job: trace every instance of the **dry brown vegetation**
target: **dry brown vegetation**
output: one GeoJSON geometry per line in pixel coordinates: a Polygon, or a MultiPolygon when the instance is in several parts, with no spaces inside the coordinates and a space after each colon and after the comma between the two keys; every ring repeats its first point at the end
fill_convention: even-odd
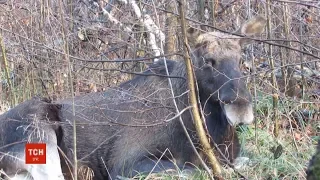
{"type": "MultiPolygon", "coordinates": [[[[68,0],[64,1],[60,0],[0,0],[0,78],[0,113],[37,94],[49,97],[54,100],[90,92],[102,91],[110,87],[115,86],[141,72],[160,55],[177,60],[183,60],[180,55],[182,47],[178,8],[177,2],[173,0],[152,1],[142,0],[68,0]]],[[[311,0],[299,1],[275,0],[258,1],[248,0],[243,1],[229,0],[201,0],[187,2],[186,12],[189,25],[204,31],[220,30],[226,32],[233,32],[238,29],[240,24],[253,16],[260,14],[268,19],[268,27],[256,44],[248,46],[244,51],[241,66],[255,100],[255,105],[257,124],[238,129],[244,145],[242,155],[251,158],[250,163],[239,171],[251,179],[304,179],[306,166],[314,150],[316,141],[320,136],[320,124],[319,119],[320,97],[320,2],[311,0]]],[[[236,178],[234,173],[225,171],[226,179],[236,178]]]]}

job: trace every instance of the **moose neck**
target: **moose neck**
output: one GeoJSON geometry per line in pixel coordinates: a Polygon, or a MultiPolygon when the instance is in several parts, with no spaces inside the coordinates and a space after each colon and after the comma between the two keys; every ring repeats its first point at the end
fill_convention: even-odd
{"type": "MultiPolygon", "coordinates": [[[[199,87],[199,92],[200,100],[202,108],[204,108],[204,115],[206,120],[206,124],[210,135],[217,144],[222,143],[224,135],[227,133],[229,125],[225,115],[218,101],[216,101],[210,100],[205,103],[208,98],[207,93],[205,93],[201,92],[201,87],[199,87]]],[[[172,78],[171,81],[172,81],[172,85],[177,87],[173,87],[175,96],[180,96],[178,95],[185,94],[178,99],[178,105],[180,110],[183,109],[189,104],[188,99],[188,95],[189,94],[185,93],[188,89],[188,84],[185,79],[177,78],[172,78]]],[[[183,61],[179,61],[175,63],[175,69],[180,69],[177,71],[173,71],[170,75],[174,76],[187,77],[186,68],[186,67],[183,61]]],[[[193,122],[186,122],[188,124],[193,122]]]]}
{"type": "Polygon", "coordinates": [[[200,96],[201,105],[204,110],[203,111],[208,131],[211,137],[213,138],[214,142],[218,144],[223,143],[224,137],[226,135],[230,125],[229,125],[225,115],[221,107],[219,102],[210,102],[204,103],[206,99],[207,98],[203,98],[200,96]]]}

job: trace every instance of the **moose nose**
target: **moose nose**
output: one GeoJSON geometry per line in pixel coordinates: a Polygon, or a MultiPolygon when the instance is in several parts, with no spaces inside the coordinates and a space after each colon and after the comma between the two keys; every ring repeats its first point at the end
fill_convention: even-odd
{"type": "Polygon", "coordinates": [[[219,100],[223,103],[228,104],[236,102],[241,102],[245,103],[251,102],[251,96],[242,78],[241,79],[241,74],[240,70],[235,62],[237,61],[229,60],[223,60],[225,61],[221,62],[219,67],[221,72],[223,72],[224,73],[220,73],[219,78],[220,82],[224,82],[220,84],[219,95],[219,100]]]}
{"type": "Polygon", "coordinates": [[[241,87],[235,88],[231,88],[221,89],[221,91],[219,91],[219,100],[224,104],[231,104],[236,103],[245,104],[250,103],[252,102],[252,98],[245,86],[241,87]]]}
{"type": "Polygon", "coordinates": [[[221,102],[222,100],[222,103],[227,103],[225,104],[233,103],[233,102],[238,100],[238,99],[245,94],[242,94],[246,92],[242,91],[242,88],[246,88],[240,85],[241,84],[240,80],[229,80],[229,82],[223,85],[220,90],[219,93],[219,97],[221,102]]]}

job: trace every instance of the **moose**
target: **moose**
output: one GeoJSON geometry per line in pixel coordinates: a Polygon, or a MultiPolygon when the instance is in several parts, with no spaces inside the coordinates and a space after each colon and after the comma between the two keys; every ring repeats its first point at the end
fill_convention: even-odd
{"type": "Polygon", "coordinates": [[[313,156],[309,163],[308,168],[306,172],[307,176],[307,180],[316,180],[320,178],[320,141],[319,139],[315,154],[313,156]]]}
{"type": "MultiPolygon", "coordinates": [[[[163,172],[172,169],[193,169],[202,165],[196,155],[178,119],[181,118],[191,138],[199,153],[202,154],[198,138],[193,125],[193,118],[189,110],[188,88],[186,79],[187,74],[185,65],[183,61],[160,60],[149,66],[143,74],[135,76],[132,80],[123,83],[117,87],[111,88],[104,92],[91,93],[77,97],[58,101],[50,104],[60,107],[55,111],[48,107],[47,114],[56,113],[48,117],[50,122],[60,122],[60,126],[48,126],[51,135],[57,135],[56,139],[47,143],[57,143],[53,146],[49,145],[48,150],[56,152],[58,147],[69,160],[65,160],[60,154],[61,161],[50,162],[57,168],[57,163],[61,163],[61,168],[64,174],[70,173],[70,169],[73,165],[74,149],[74,132],[73,121],[76,125],[76,156],[79,164],[87,166],[93,170],[95,179],[115,179],[119,176],[132,177],[140,173],[163,172]]],[[[257,16],[243,24],[237,32],[240,36],[217,32],[200,33],[193,29],[189,29],[189,38],[195,40],[192,55],[192,62],[198,88],[199,101],[208,133],[213,141],[217,144],[223,155],[217,154],[221,162],[232,161],[239,155],[240,145],[235,129],[235,125],[252,123],[254,119],[252,105],[252,98],[245,84],[239,67],[242,47],[252,42],[252,37],[261,34],[267,21],[261,16],[257,16]]],[[[22,109],[17,106],[11,114],[15,113],[19,114],[19,110],[28,111],[22,109]]],[[[0,134],[15,133],[13,128],[0,134]]],[[[23,149],[18,147],[12,151],[22,153],[23,149]]],[[[37,172],[29,172],[37,180],[37,172]]],[[[28,167],[20,167],[23,171],[28,171],[28,167]]],[[[25,112],[24,114],[39,113],[33,110],[29,113],[25,112]]],[[[0,117],[1,122],[4,117],[0,117]]]]}

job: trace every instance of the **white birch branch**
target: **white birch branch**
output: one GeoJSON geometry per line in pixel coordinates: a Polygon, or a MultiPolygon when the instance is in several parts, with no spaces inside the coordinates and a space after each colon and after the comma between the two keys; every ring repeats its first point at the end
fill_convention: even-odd
{"type": "MultiPolygon", "coordinates": [[[[150,45],[154,55],[156,56],[160,56],[163,50],[164,49],[159,48],[159,47],[156,40],[157,38],[163,43],[165,40],[165,35],[160,29],[154,22],[150,16],[146,14],[147,15],[142,15],[141,11],[135,0],[128,0],[128,3],[132,8],[142,26],[144,26],[147,31],[148,35],[149,42],[148,42],[150,45]]],[[[153,60],[158,62],[158,58],[157,58],[153,60]]],[[[120,0],[122,1],[124,0],[120,0]]]]}
{"type": "Polygon", "coordinates": [[[141,24],[147,29],[147,31],[154,33],[158,39],[163,42],[165,41],[165,35],[160,29],[154,22],[150,16],[148,15],[147,14],[142,16],[141,10],[140,9],[135,1],[136,0],[128,0],[128,5],[129,3],[132,7],[136,15],[139,19],[141,24]]]}
{"type": "Polygon", "coordinates": [[[132,32],[132,29],[122,24],[122,23],[112,16],[111,12],[112,8],[111,7],[109,11],[109,8],[107,11],[106,7],[103,7],[101,6],[97,3],[94,4],[99,7],[99,5],[102,10],[104,16],[105,15],[108,19],[110,21],[114,24],[119,26],[121,28],[126,32],[132,32]]]}
{"type": "MultiPolygon", "coordinates": [[[[139,23],[146,29],[148,36],[148,42],[153,52],[154,57],[155,56],[159,56],[163,53],[163,49],[158,46],[157,43],[157,39],[162,43],[164,43],[165,39],[165,35],[155,23],[149,15],[143,15],[140,9],[135,0],[117,0],[118,3],[127,4],[129,4],[132,8],[135,14],[139,20],[139,23]]],[[[133,31],[129,28],[125,26],[118,20],[111,15],[112,7],[112,3],[114,3],[114,1],[110,1],[110,2],[109,6],[104,7],[100,7],[102,10],[104,15],[114,24],[119,26],[125,30],[127,32],[131,32],[133,31]]],[[[154,61],[158,61],[157,57],[154,61]]]]}
{"type": "Polygon", "coordinates": [[[132,32],[132,30],[128,27],[124,25],[119,21],[110,14],[112,13],[110,13],[102,7],[101,6],[104,15],[107,16],[107,17],[109,20],[110,21],[114,24],[119,26],[121,28],[126,32],[132,32]]]}

